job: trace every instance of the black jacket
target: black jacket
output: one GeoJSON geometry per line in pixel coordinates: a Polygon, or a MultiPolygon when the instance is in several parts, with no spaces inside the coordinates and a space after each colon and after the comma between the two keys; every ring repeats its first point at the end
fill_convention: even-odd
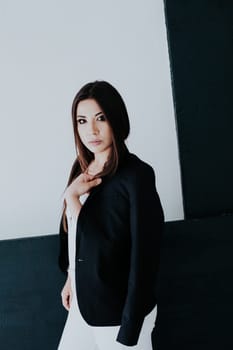
{"type": "MultiPolygon", "coordinates": [[[[125,345],[132,346],[137,344],[144,318],[156,306],[156,281],[159,262],[161,236],[164,228],[164,215],[159,196],[156,189],[154,169],[134,154],[128,151],[113,177],[104,177],[102,183],[92,189],[81,209],[77,220],[76,243],[76,286],[78,302],[81,314],[87,323],[94,326],[106,326],[121,325],[116,340],[125,345]]],[[[60,243],[59,266],[66,275],[68,266],[68,235],[63,230],[60,221],[60,243]]]]}

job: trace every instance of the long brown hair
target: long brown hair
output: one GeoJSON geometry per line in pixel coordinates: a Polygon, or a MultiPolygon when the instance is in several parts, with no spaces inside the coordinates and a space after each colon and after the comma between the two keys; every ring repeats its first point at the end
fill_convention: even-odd
{"type": "MultiPolygon", "coordinates": [[[[83,100],[92,98],[97,102],[103,111],[112,131],[113,144],[111,152],[107,161],[106,162],[102,171],[95,175],[95,177],[113,176],[117,169],[121,160],[126,152],[128,151],[125,141],[129,134],[130,130],[129,118],[125,104],[119,92],[109,83],[105,81],[100,81],[96,80],[96,81],[85,84],[78,92],[75,96],[73,101],[71,110],[74,136],[77,156],[72,166],[67,185],[64,192],[74,179],[87,170],[89,164],[94,159],[94,155],[90,150],[85,147],[80,138],[77,128],[77,107],[79,102],[83,100]]],[[[66,210],[66,203],[64,199],[63,205],[62,218],[62,227],[65,232],[68,232],[65,212],[66,210]]]]}

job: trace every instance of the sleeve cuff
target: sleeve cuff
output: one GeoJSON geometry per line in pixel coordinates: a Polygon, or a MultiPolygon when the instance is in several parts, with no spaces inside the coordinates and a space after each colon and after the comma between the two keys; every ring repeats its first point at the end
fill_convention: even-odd
{"type": "Polygon", "coordinates": [[[117,341],[124,345],[131,346],[137,345],[144,318],[141,319],[136,321],[129,320],[125,321],[123,321],[121,326],[120,327],[116,340],[117,341]]]}

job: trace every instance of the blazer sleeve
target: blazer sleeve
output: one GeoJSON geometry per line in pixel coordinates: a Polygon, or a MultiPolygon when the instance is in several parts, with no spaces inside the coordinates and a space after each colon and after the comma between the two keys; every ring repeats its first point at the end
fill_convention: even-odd
{"type": "Polygon", "coordinates": [[[69,265],[68,250],[68,234],[64,231],[62,223],[62,219],[61,217],[59,228],[59,250],[58,261],[58,265],[61,271],[66,275],[68,275],[68,274],[67,270],[69,265]]]}
{"type": "Polygon", "coordinates": [[[156,280],[158,269],[161,238],[164,226],[164,215],[159,196],[156,189],[155,182],[155,174],[153,168],[147,164],[142,170],[131,175],[129,189],[130,211],[130,224],[131,244],[130,267],[127,294],[121,320],[121,325],[116,340],[124,345],[133,346],[137,344],[139,336],[141,330],[145,315],[149,313],[156,304],[156,280]]]}

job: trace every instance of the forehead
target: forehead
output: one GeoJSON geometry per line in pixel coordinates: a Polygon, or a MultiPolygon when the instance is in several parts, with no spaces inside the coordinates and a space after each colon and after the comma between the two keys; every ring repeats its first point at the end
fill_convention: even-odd
{"type": "Polygon", "coordinates": [[[77,113],[76,111],[77,116],[80,115],[89,117],[93,116],[97,113],[99,112],[103,112],[103,111],[99,105],[96,100],[92,99],[87,99],[79,102],[77,108],[77,113]]]}

